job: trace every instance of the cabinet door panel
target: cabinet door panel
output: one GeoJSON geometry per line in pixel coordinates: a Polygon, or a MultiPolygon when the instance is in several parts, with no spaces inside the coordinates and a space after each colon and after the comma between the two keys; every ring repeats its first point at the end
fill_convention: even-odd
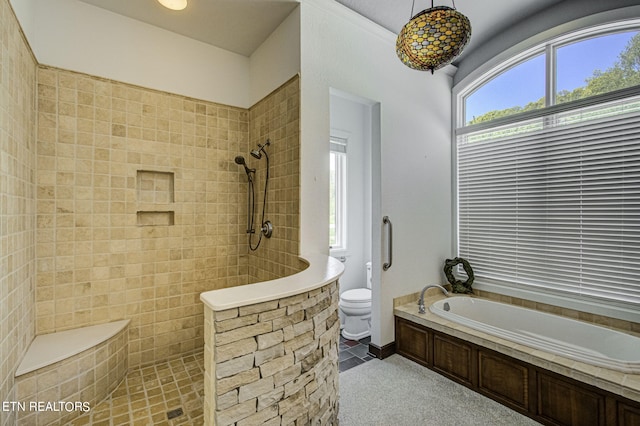
{"type": "Polygon", "coordinates": [[[402,355],[424,365],[428,365],[429,361],[429,335],[427,331],[422,328],[413,325],[409,322],[401,318],[396,318],[396,351],[402,355]]]}
{"type": "Polygon", "coordinates": [[[441,372],[470,386],[473,386],[472,351],[471,346],[458,339],[452,339],[447,336],[434,333],[433,340],[434,349],[433,362],[434,369],[441,372]]]}
{"type": "Polygon", "coordinates": [[[589,425],[605,425],[605,400],[604,396],[555,377],[538,372],[538,415],[557,424],[578,426],[589,425]]]}
{"type": "Polygon", "coordinates": [[[521,409],[528,410],[529,406],[529,367],[515,363],[512,359],[508,359],[480,350],[478,351],[479,373],[479,381],[478,385],[479,389],[504,403],[506,405],[511,405],[521,409]]]}
{"type": "Polygon", "coordinates": [[[626,404],[622,402],[618,402],[618,426],[640,426],[640,406],[631,406],[626,404]]]}

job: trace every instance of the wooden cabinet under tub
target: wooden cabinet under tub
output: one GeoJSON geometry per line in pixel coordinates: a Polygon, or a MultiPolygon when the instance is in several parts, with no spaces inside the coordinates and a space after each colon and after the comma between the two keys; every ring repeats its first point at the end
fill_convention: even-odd
{"type": "Polygon", "coordinates": [[[640,403],[630,400],[568,377],[560,375],[489,349],[437,331],[397,316],[395,320],[396,352],[443,375],[546,425],[599,426],[640,426],[640,403]]]}

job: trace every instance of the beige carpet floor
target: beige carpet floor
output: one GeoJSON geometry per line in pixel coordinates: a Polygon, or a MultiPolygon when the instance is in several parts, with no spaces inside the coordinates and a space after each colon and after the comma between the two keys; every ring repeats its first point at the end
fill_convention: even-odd
{"type": "Polygon", "coordinates": [[[437,426],[518,426],[539,425],[535,421],[497,403],[397,354],[383,360],[375,359],[340,373],[340,391],[339,420],[341,426],[426,426],[430,425],[437,426]]]}

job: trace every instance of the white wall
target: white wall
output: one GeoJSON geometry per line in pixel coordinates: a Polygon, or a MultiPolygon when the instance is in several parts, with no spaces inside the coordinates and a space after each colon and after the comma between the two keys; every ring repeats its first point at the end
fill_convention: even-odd
{"type": "Polygon", "coordinates": [[[105,10],[76,0],[42,0],[35,3],[35,28],[29,41],[39,63],[169,92],[240,107],[250,107],[249,58],[105,10]]]}
{"type": "Polygon", "coordinates": [[[377,211],[374,199],[374,228],[378,235],[373,240],[374,260],[379,252],[382,214],[389,215],[394,225],[394,265],[389,271],[381,272],[381,264],[374,264],[374,275],[381,283],[372,290],[374,296],[372,339],[373,344],[383,345],[394,341],[392,298],[421,290],[424,284],[443,281],[441,270],[444,259],[451,256],[451,115],[451,77],[441,72],[432,75],[411,70],[399,61],[395,53],[396,36],[331,0],[305,0],[301,5],[301,151],[301,248],[302,252],[328,252],[328,164],[329,112],[330,88],[336,88],[380,103],[381,123],[382,211],[377,211]]]}
{"type": "Polygon", "coordinates": [[[281,85],[300,72],[300,7],[293,11],[250,57],[250,103],[251,107],[281,85]]]}
{"type": "Polygon", "coordinates": [[[35,18],[36,0],[10,0],[10,3],[14,11],[22,29],[29,43],[32,43],[35,29],[35,18]]]}
{"type": "Polygon", "coordinates": [[[159,28],[76,0],[10,0],[39,63],[71,70],[168,92],[239,107],[248,108],[300,72],[300,8],[295,9],[249,58],[159,28]]]}

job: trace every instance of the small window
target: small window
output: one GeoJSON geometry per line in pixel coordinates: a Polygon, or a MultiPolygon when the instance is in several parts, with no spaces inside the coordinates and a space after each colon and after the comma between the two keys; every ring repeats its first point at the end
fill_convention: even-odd
{"type": "Polygon", "coordinates": [[[330,141],[330,241],[330,246],[331,250],[345,250],[346,248],[346,184],[346,157],[347,143],[346,139],[332,137],[330,141]]]}
{"type": "Polygon", "coordinates": [[[518,113],[544,108],[545,104],[545,56],[541,54],[516,65],[486,83],[466,98],[465,103],[465,125],[471,125],[518,113]]]}

